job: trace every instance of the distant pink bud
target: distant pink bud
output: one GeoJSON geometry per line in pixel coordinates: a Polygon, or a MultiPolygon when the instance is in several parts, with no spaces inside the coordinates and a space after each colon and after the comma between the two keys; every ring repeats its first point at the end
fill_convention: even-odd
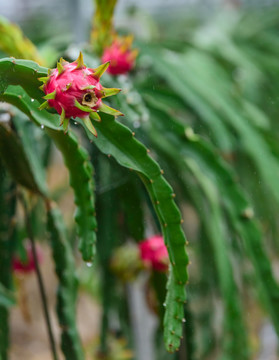
{"type": "Polygon", "coordinates": [[[105,49],[102,57],[102,61],[105,62],[110,61],[110,64],[108,68],[108,72],[112,75],[118,75],[128,73],[134,67],[135,61],[137,54],[137,50],[131,49],[132,37],[128,36],[129,37],[123,38],[117,37],[110,46],[105,49]]]}
{"type": "MultiPolygon", "coordinates": [[[[26,244],[25,246],[26,252],[27,260],[28,261],[24,262],[17,256],[15,256],[12,263],[13,269],[16,273],[24,273],[26,274],[35,271],[35,262],[30,244],[26,244]]],[[[43,253],[41,248],[37,245],[36,246],[36,252],[39,264],[40,263],[41,263],[43,259],[43,253]]]]}
{"type": "Polygon", "coordinates": [[[149,238],[140,243],[139,246],[141,254],[141,258],[145,265],[152,268],[157,271],[161,272],[165,272],[168,270],[169,260],[168,252],[166,246],[165,246],[163,237],[160,235],[156,235],[149,238]]]}

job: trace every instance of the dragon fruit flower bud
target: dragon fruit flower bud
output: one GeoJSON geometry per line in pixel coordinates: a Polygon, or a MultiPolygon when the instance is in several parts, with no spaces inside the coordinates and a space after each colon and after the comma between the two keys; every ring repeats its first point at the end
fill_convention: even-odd
{"type": "MultiPolygon", "coordinates": [[[[31,247],[32,246],[28,243],[24,245],[26,252],[27,259],[25,262],[21,260],[18,256],[14,256],[12,261],[12,265],[13,269],[16,273],[23,274],[31,273],[35,271],[35,262],[31,247]]],[[[43,259],[43,252],[41,248],[37,245],[36,246],[36,252],[37,258],[39,263],[41,263],[43,259]]]]}
{"type": "Polygon", "coordinates": [[[137,49],[131,49],[131,46],[133,38],[131,35],[127,37],[116,37],[110,46],[105,49],[102,57],[102,61],[105,62],[110,61],[110,64],[108,68],[108,72],[112,75],[116,75],[125,74],[129,72],[133,68],[135,64],[135,60],[138,53],[137,49]]]}
{"type": "Polygon", "coordinates": [[[61,58],[57,64],[57,68],[49,71],[49,76],[38,79],[44,84],[40,87],[46,95],[44,97],[45,101],[40,107],[41,110],[48,107],[54,108],[60,114],[61,124],[66,132],[68,127],[69,119],[78,117],[82,119],[90,132],[97,136],[97,132],[90,120],[101,121],[99,111],[115,116],[123,115],[122,113],[106,105],[102,101],[103,98],[117,94],[121,90],[114,88],[104,88],[100,82],[100,78],[109,66],[109,62],[104,63],[95,69],[88,68],[84,65],[82,52],[75,62],[70,63],[61,58]]]}
{"type": "Polygon", "coordinates": [[[155,236],[148,238],[140,243],[139,244],[140,251],[142,260],[146,267],[150,267],[154,270],[160,272],[168,272],[169,259],[168,252],[166,246],[165,246],[163,237],[160,235],[155,235],[155,236]]]}
{"type": "Polygon", "coordinates": [[[112,271],[118,278],[124,282],[135,280],[138,274],[143,268],[143,264],[140,257],[140,253],[139,248],[137,244],[131,243],[127,243],[115,249],[112,257],[110,263],[110,267],[112,271]]]}

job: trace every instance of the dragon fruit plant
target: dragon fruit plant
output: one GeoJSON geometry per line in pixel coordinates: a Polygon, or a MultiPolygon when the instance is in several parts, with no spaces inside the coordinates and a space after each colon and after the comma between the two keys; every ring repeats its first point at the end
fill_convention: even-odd
{"type": "MultiPolygon", "coordinates": [[[[86,134],[102,153],[114,158],[120,165],[139,176],[145,187],[160,222],[170,257],[170,267],[166,313],[165,311],[166,346],[170,352],[177,350],[181,341],[184,312],[184,304],[186,300],[185,285],[188,279],[187,270],[188,259],[185,249],[185,235],[181,228],[181,215],[175,203],[173,190],[163,176],[163,171],[155,160],[151,157],[147,148],[135,138],[135,134],[127,127],[116,121],[115,117],[123,114],[103,103],[104,98],[118,93],[120,89],[103,87],[99,80],[109,65],[109,61],[93,69],[85,67],[81,53],[76,61],[70,62],[60,59],[56,69],[49,70],[31,61],[6,58],[0,60],[1,91],[0,100],[9,104],[18,109],[15,116],[12,111],[6,113],[9,118],[8,124],[0,122],[0,151],[3,164],[17,184],[21,185],[20,198],[24,206],[27,236],[34,240],[31,219],[32,204],[25,191],[35,194],[44,201],[47,217],[47,226],[59,283],[57,302],[57,311],[61,328],[61,346],[66,358],[83,359],[84,355],[75,321],[75,307],[77,288],[76,276],[73,264],[73,254],[67,241],[62,219],[56,206],[51,199],[45,181],[44,170],[37,155],[31,133],[23,128],[29,126],[24,115],[47,134],[61,152],[70,174],[70,183],[74,190],[76,209],[75,218],[79,240],[79,248],[82,258],[89,264],[93,263],[96,252],[96,234],[97,228],[93,174],[93,168],[87,151],[81,146],[74,132],[68,129],[69,119],[78,117],[86,134]]],[[[53,358],[57,358],[51,325],[47,315],[45,296],[41,282],[39,269],[37,269],[39,282],[45,311],[53,358]]],[[[7,336],[1,346],[1,355],[4,360],[7,356],[7,336]]],[[[1,317],[6,324],[3,328],[7,329],[7,309],[2,309],[1,317]]],[[[99,210],[98,221],[101,225],[107,214],[99,210]]],[[[99,228],[100,243],[107,241],[102,235],[103,227],[99,228]]],[[[15,211],[14,204],[10,211],[15,211]]],[[[7,270],[11,267],[9,260],[7,270]]]]}
{"type": "MultiPolygon", "coordinates": [[[[118,317],[122,327],[120,331],[132,344],[134,340],[127,310],[131,305],[127,299],[125,286],[114,277],[113,266],[122,271],[123,264],[113,263],[118,248],[132,242],[138,250],[128,249],[125,259],[135,278],[143,269],[138,261],[140,247],[143,260],[150,265],[150,304],[158,313],[157,346],[158,358],[205,358],[216,353],[229,360],[250,360],[250,349],[244,305],[242,299],[243,289],[261,289],[260,299],[275,329],[279,335],[278,287],[251,204],[242,186],[248,177],[258,184],[258,179],[245,162],[248,157],[266,186],[262,192],[271,194],[268,199],[252,200],[257,213],[261,213],[267,224],[267,210],[278,206],[278,142],[268,128],[266,118],[253,101],[253,93],[265,98],[258,81],[263,73],[262,66],[270,60],[260,56],[263,43],[254,46],[257,36],[245,40],[249,51],[242,56],[231,47],[236,38],[252,31],[231,33],[227,48],[222,42],[219,51],[214,55],[215,44],[203,40],[207,33],[197,33],[188,43],[177,41],[181,36],[175,34],[173,44],[154,48],[153,44],[137,45],[139,52],[135,65],[136,51],[132,50],[131,37],[119,37],[113,26],[113,14],[116,0],[96,0],[90,44],[92,52],[85,49],[74,62],[66,48],[56,67],[51,70],[39,65],[48,63],[16,26],[0,26],[0,48],[13,58],[0,59],[0,254],[0,300],[0,328],[0,359],[7,360],[9,343],[9,295],[12,290],[12,260],[23,237],[47,239],[52,251],[58,283],[56,307],[61,336],[60,347],[66,359],[84,360],[85,354],[76,324],[75,311],[79,284],[83,279],[77,276],[74,250],[57,204],[46,183],[46,173],[49,163],[49,150],[53,143],[62,155],[74,194],[76,242],[81,256],[95,276],[100,273],[100,290],[103,309],[100,333],[100,356],[105,357],[110,354],[108,337],[118,317]],[[188,279],[186,241],[183,226],[191,228],[195,222],[198,229],[192,236],[191,255],[193,264],[186,298],[188,279]],[[198,221],[183,221],[176,200],[188,216],[189,203],[198,221]],[[232,70],[245,68],[249,81],[232,79],[232,70]],[[216,329],[216,303],[222,307],[222,324],[216,329]],[[17,220],[19,203],[23,203],[24,227],[17,220]],[[151,229],[153,234],[163,234],[142,242],[151,229]],[[243,157],[245,166],[237,167],[237,161],[243,157]],[[247,60],[251,54],[258,54],[251,62],[247,60]],[[247,272],[247,261],[253,265],[247,272]],[[41,205],[41,214],[36,210],[41,205]],[[37,232],[36,223],[41,225],[37,232]]],[[[51,322],[47,320],[53,359],[58,359],[51,322]]],[[[273,80],[276,58],[271,50],[270,76],[273,80]]],[[[239,49],[243,52],[243,41],[241,37],[239,49]]],[[[267,108],[270,117],[275,115],[267,108]]]]}

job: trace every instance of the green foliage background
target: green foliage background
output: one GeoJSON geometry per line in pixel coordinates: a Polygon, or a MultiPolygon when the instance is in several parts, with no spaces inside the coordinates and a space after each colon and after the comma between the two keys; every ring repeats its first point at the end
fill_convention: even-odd
{"type": "MultiPolygon", "coordinates": [[[[8,309],[12,305],[11,256],[22,239],[17,225],[7,234],[7,229],[15,213],[16,200],[6,195],[17,186],[19,192],[28,190],[46,204],[47,226],[58,278],[57,312],[61,326],[61,347],[66,359],[83,359],[84,355],[76,328],[74,313],[78,282],[74,269],[75,241],[71,241],[65,230],[62,218],[45,183],[45,172],[49,165],[49,152],[54,143],[62,154],[70,175],[70,182],[75,194],[77,235],[83,258],[91,261],[93,245],[97,241],[96,263],[93,270],[99,269],[101,299],[104,311],[101,331],[101,351],[108,356],[108,334],[111,327],[110,311],[116,312],[121,320],[122,332],[132,343],[129,316],[123,309],[127,300],[113,294],[117,286],[124,294],[124,286],[111,270],[110,261],[116,249],[131,239],[136,242],[144,238],[148,231],[158,232],[158,222],[169,249],[171,264],[168,282],[165,276],[151,275],[156,295],[161,301],[158,311],[160,322],[156,339],[157,358],[207,359],[214,354],[221,359],[252,359],[255,351],[252,347],[253,340],[247,313],[251,302],[262,308],[279,336],[278,283],[272,270],[278,259],[278,225],[277,216],[279,201],[278,93],[279,75],[278,61],[279,43],[278,36],[279,10],[274,9],[258,12],[224,12],[202,22],[183,19],[175,25],[164,23],[152,24],[156,30],[148,41],[134,40],[139,52],[136,67],[129,76],[114,78],[104,74],[104,86],[123,88],[122,93],[112,98],[110,105],[126,114],[120,122],[105,114],[97,125],[98,139],[93,138],[80,123],[65,136],[60,128],[58,116],[38,108],[42,95],[38,78],[46,75],[47,69],[32,62],[5,58],[0,61],[0,100],[10,104],[11,121],[8,125],[0,120],[1,198],[7,211],[0,213],[1,240],[0,265],[0,314],[4,331],[0,338],[0,352],[3,360],[7,359],[8,309]],[[190,280],[187,287],[188,301],[185,305],[188,259],[184,251],[185,242],[180,213],[173,199],[174,195],[180,210],[190,206],[194,210],[198,225],[197,232],[189,235],[191,259],[190,280]],[[179,354],[168,355],[162,348],[162,337],[169,352],[178,348],[182,334],[184,338],[179,354]],[[222,309],[222,322],[216,326],[217,302],[222,309]],[[146,217],[151,218],[147,227],[146,217]],[[98,225],[97,240],[95,232],[98,225]]],[[[18,40],[16,50],[0,41],[0,48],[7,53],[23,59],[27,42],[18,40]]],[[[84,50],[85,64],[94,68],[99,62],[88,46],[84,50]]],[[[34,47],[34,57],[29,53],[33,48],[28,42],[28,58],[33,61],[38,54],[34,47]]],[[[61,54],[70,60],[66,47],[61,54]]],[[[99,34],[95,27],[94,38],[99,34]]],[[[185,217],[185,232],[188,223],[185,217]]]]}

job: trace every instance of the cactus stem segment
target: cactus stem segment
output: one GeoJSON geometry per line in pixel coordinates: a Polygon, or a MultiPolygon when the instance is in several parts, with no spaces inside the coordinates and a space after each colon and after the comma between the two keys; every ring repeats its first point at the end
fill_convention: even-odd
{"type": "Polygon", "coordinates": [[[124,114],[117,110],[110,107],[109,106],[102,103],[99,107],[98,109],[100,110],[100,111],[113,116],[124,116],[124,114]]]}
{"type": "Polygon", "coordinates": [[[82,119],[83,120],[85,125],[92,134],[96,137],[97,137],[97,132],[90,119],[89,116],[82,119]]]}
{"type": "Polygon", "coordinates": [[[107,61],[107,62],[101,65],[95,69],[94,68],[94,72],[93,74],[94,78],[99,79],[100,79],[100,78],[107,69],[110,63],[110,61],[107,61]]]}

